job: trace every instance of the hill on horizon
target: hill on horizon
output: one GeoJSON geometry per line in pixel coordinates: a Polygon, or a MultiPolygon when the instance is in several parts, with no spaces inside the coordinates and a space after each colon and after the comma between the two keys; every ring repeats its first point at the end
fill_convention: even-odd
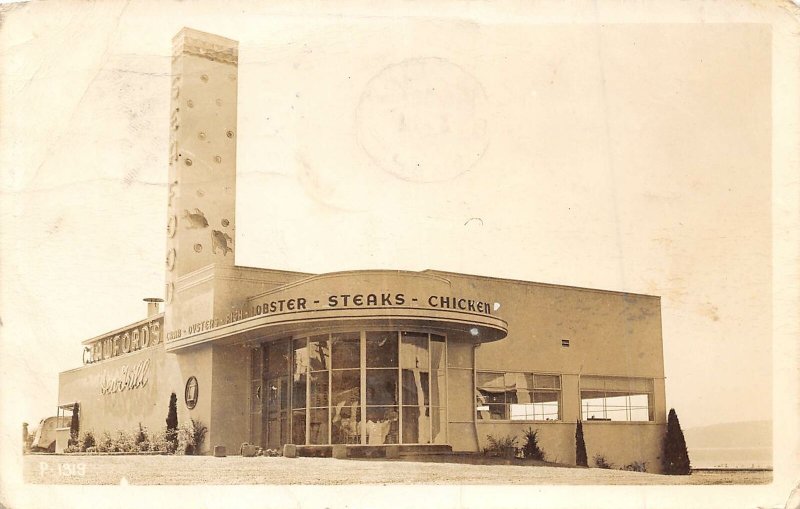
{"type": "Polygon", "coordinates": [[[724,423],[688,428],[683,431],[689,453],[692,466],[696,468],[709,467],[754,467],[763,468],[772,466],[772,420],[767,420],[724,423]]]}

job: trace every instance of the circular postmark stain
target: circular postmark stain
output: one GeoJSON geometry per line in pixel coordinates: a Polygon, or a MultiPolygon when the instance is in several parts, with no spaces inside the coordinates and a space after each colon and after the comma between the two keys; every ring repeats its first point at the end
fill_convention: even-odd
{"type": "Polygon", "coordinates": [[[358,144],[378,166],[401,179],[418,182],[431,182],[448,180],[465,172],[483,157],[489,143],[488,124],[488,101],[483,87],[474,76],[460,66],[442,58],[430,57],[406,60],[386,67],[368,82],[360,98],[356,111],[356,133],[358,144]]]}

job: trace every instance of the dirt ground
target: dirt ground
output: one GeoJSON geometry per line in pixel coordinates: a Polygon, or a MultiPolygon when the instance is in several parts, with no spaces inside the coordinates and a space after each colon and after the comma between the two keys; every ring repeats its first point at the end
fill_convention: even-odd
{"type": "Polygon", "coordinates": [[[208,456],[98,456],[76,455],[29,455],[24,458],[24,479],[27,483],[96,485],[100,484],[165,485],[199,484],[218,485],[259,484],[279,485],[302,484],[328,485],[349,484],[511,484],[515,485],[548,484],[592,485],[767,484],[773,479],[771,471],[698,471],[689,476],[669,476],[613,470],[522,465],[479,465],[401,460],[340,460],[328,458],[238,457],[217,458],[208,456]]]}

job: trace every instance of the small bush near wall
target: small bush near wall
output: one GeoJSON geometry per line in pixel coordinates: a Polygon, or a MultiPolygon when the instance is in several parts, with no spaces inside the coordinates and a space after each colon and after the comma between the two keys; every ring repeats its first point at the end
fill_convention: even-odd
{"type": "Polygon", "coordinates": [[[529,427],[525,432],[525,442],[522,448],[522,454],[524,458],[537,460],[541,461],[545,461],[545,454],[538,444],[538,430],[534,430],[529,427]]]}
{"type": "Polygon", "coordinates": [[[191,419],[190,423],[182,425],[178,430],[177,436],[178,444],[176,450],[177,454],[193,455],[199,453],[201,449],[202,443],[207,432],[207,427],[197,420],[191,419]]]}
{"type": "Polygon", "coordinates": [[[146,427],[143,427],[141,423],[139,423],[139,428],[136,434],[135,439],[135,445],[137,450],[141,452],[146,452],[150,451],[151,446],[150,441],[148,438],[148,431],[146,427]]]}
{"type": "Polygon", "coordinates": [[[576,465],[581,466],[588,466],[588,461],[586,448],[581,421],[577,421],[575,438],[576,440],[576,465]]]}
{"type": "Polygon", "coordinates": [[[79,408],[78,403],[74,403],[72,411],[72,416],[70,426],[70,437],[68,441],[68,444],[77,448],[79,448],[79,408]]]}
{"type": "Polygon", "coordinates": [[[175,451],[178,446],[178,428],[177,405],[177,398],[175,393],[171,393],[168,408],[168,412],[166,420],[166,439],[173,444],[172,450],[175,451]]]}
{"type": "Polygon", "coordinates": [[[607,461],[607,460],[604,456],[600,454],[596,454],[593,458],[594,463],[596,467],[605,469],[609,469],[613,468],[613,464],[607,461]]]}
{"type": "Polygon", "coordinates": [[[95,437],[92,431],[87,431],[81,434],[79,440],[82,452],[86,452],[90,448],[94,448],[96,445],[95,437]]]}
{"type": "Polygon", "coordinates": [[[510,435],[504,437],[496,438],[491,435],[487,435],[488,445],[484,452],[492,456],[498,456],[512,458],[516,456],[518,438],[510,435]]]}
{"type": "Polygon", "coordinates": [[[662,459],[662,467],[665,474],[672,475],[689,475],[691,472],[691,465],[684,437],[676,411],[674,409],[670,409],[668,417],[667,429],[663,444],[662,459]]]}
{"type": "Polygon", "coordinates": [[[113,444],[113,448],[111,452],[117,452],[128,453],[138,451],[138,448],[133,434],[122,430],[118,430],[113,444]]]}
{"type": "Polygon", "coordinates": [[[171,441],[167,440],[165,431],[158,431],[152,432],[149,438],[150,444],[150,450],[156,452],[161,452],[169,454],[172,454],[176,451],[171,441]]]}
{"type": "Polygon", "coordinates": [[[624,470],[628,471],[641,472],[647,472],[646,466],[646,462],[642,461],[635,461],[627,465],[625,465],[624,470]]]}
{"type": "Polygon", "coordinates": [[[199,420],[191,419],[191,422],[193,430],[193,438],[195,446],[194,449],[194,454],[199,454],[201,450],[208,428],[204,425],[199,420]]]}
{"type": "Polygon", "coordinates": [[[113,452],[114,446],[114,441],[109,432],[105,431],[100,437],[96,445],[97,452],[113,452]]]}

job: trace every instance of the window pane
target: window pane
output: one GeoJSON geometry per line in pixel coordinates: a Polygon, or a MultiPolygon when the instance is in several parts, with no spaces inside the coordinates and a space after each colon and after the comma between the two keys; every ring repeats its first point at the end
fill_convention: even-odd
{"type": "Polygon", "coordinates": [[[366,374],[366,405],[397,405],[397,382],[398,374],[396,369],[369,369],[366,374]]]}
{"type": "Polygon", "coordinates": [[[606,420],[604,409],[604,400],[602,397],[598,398],[588,397],[586,392],[582,392],[581,407],[583,420],[606,420]]]}
{"type": "Polygon", "coordinates": [[[538,391],[534,393],[534,418],[537,420],[559,420],[559,393],[557,392],[538,391]]]}
{"type": "Polygon", "coordinates": [[[304,373],[308,367],[308,360],[307,341],[306,337],[301,339],[297,339],[292,342],[293,354],[293,372],[296,376],[299,373],[304,373]]]}
{"type": "Polygon", "coordinates": [[[505,393],[504,389],[479,389],[476,394],[476,402],[477,418],[480,420],[504,420],[508,419],[507,414],[508,408],[505,402],[505,393]],[[490,391],[498,391],[496,392],[488,392],[490,391]]]}
{"type": "Polygon", "coordinates": [[[401,332],[401,341],[400,354],[402,367],[428,369],[429,367],[428,340],[427,334],[408,332],[401,332]]]}
{"type": "Polygon", "coordinates": [[[429,373],[418,369],[402,369],[403,405],[414,406],[425,406],[430,404],[429,397],[429,373]]]}
{"type": "Polygon", "coordinates": [[[588,420],[637,421],[650,421],[654,418],[651,406],[653,379],[613,377],[581,377],[582,416],[588,420]],[[592,390],[587,390],[588,385],[592,390]]]}
{"type": "Polygon", "coordinates": [[[486,388],[478,388],[479,400],[485,403],[495,403],[504,404],[506,401],[506,393],[504,389],[486,388]]]}
{"type": "Polygon", "coordinates": [[[313,372],[309,374],[310,382],[310,399],[309,406],[314,407],[323,407],[328,406],[328,392],[329,386],[328,373],[326,370],[321,372],[313,372]]]}
{"type": "Polygon", "coordinates": [[[356,402],[349,405],[337,405],[331,408],[331,439],[333,444],[359,444],[361,432],[361,408],[356,402]]]}
{"type": "Polygon", "coordinates": [[[447,365],[450,367],[467,368],[472,369],[474,357],[473,346],[468,343],[452,342],[448,344],[447,353],[447,365]]]}
{"type": "Polygon", "coordinates": [[[292,388],[292,408],[306,408],[306,389],[307,377],[306,373],[294,373],[292,388]]]}
{"type": "Polygon", "coordinates": [[[367,444],[371,445],[392,444],[398,443],[398,429],[399,425],[398,418],[398,410],[396,406],[386,407],[367,407],[367,414],[366,428],[367,438],[367,444]]]}
{"type": "Polygon", "coordinates": [[[418,443],[423,444],[430,443],[430,420],[429,409],[424,407],[410,406],[401,407],[402,412],[403,440],[403,444],[414,444],[418,443]]]}
{"type": "Polygon", "coordinates": [[[445,337],[431,333],[430,341],[431,369],[435,370],[438,369],[443,369],[445,365],[445,337]]]}
{"type": "Polygon", "coordinates": [[[332,402],[331,406],[338,407],[356,405],[360,405],[360,370],[335,370],[331,372],[332,392],[332,402]]]}
{"type": "Polygon", "coordinates": [[[446,436],[447,425],[446,418],[446,413],[445,408],[431,407],[432,429],[432,443],[437,444],[443,444],[447,443],[446,436]]]}
{"type": "Polygon", "coordinates": [[[269,377],[275,377],[288,375],[289,371],[288,342],[284,340],[267,344],[266,350],[267,360],[267,369],[269,377]]]}
{"type": "Polygon", "coordinates": [[[605,417],[613,421],[624,421],[628,420],[628,410],[627,406],[628,400],[627,396],[615,396],[607,395],[605,401],[606,413],[605,417]]]}
{"type": "Polygon", "coordinates": [[[439,370],[437,371],[433,371],[430,376],[430,402],[431,406],[439,406],[443,407],[446,406],[445,377],[445,370],[439,370]]]}
{"type": "Polygon", "coordinates": [[[310,415],[309,422],[309,444],[328,444],[328,425],[329,417],[327,408],[323,409],[312,409],[309,411],[310,415]]]}
{"type": "Polygon", "coordinates": [[[305,410],[296,410],[292,412],[292,443],[298,445],[304,445],[306,442],[306,436],[305,431],[306,419],[305,410]]]}
{"type": "Polygon", "coordinates": [[[590,376],[580,376],[580,385],[581,389],[590,389],[604,391],[605,387],[604,379],[602,377],[590,376]]]}
{"type": "Polygon", "coordinates": [[[310,337],[309,342],[309,363],[311,371],[327,370],[330,366],[330,352],[328,339],[328,335],[310,337]]]}
{"type": "Polygon", "coordinates": [[[266,389],[261,389],[267,391],[267,404],[270,412],[286,410],[288,407],[288,377],[280,377],[282,378],[268,380],[266,383],[266,389]]]}
{"type": "Polygon", "coordinates": [[[262,399],[261,381],[252,381],[251,384],[251,413],[261,413],[262,399]]]}
{"type": "Polygon", "coordinates": [[[630,421],[651,421],[649,407],[649,395],[645,394],[638,394],[629,396],[630,408],[630,421]]]}
{"type": "Polygon", "coordinates": [[[535,388],[546,389],[560,389],[560,377],[557,375],[535,375],[535,388]]]}
{"type": "Polygon", "coordinates": [[[517,390],[516,393],[516,403],[522,404],[533,403],[534,394],[532,391],[524,390],[517,390]]]}
{"type": "Polygon", "coordinates": [[[476,382],[478,387],[483,388],[505,388],[504,374],[497,372],[477,372],[476,382]]]}
{"type": "Polygon", "coordinates": [[[360,333],[344,333],[342,334],[335,334],[331,335],[332,365],[333,368],[360,368],[360,333]]]}
{"type": "Polygon", "coordinates": [[[397,367],[397,332],[366,332],[366,363],[367,367],[397,367]]]}
{"type": "Polygon", "coordinates": [[[510,404],[510,420],[534,420],[534,404],[510,404]]]}

